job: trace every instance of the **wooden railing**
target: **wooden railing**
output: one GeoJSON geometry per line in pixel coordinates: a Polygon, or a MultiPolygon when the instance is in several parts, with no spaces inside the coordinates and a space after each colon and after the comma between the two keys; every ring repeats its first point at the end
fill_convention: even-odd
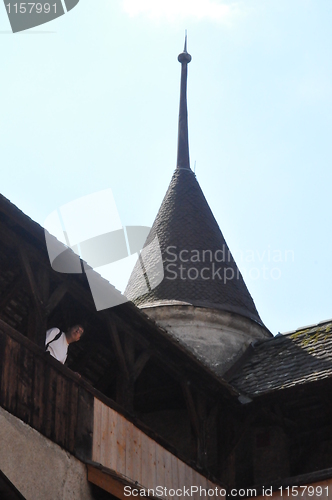
{"type": "Polygon", "coordinates": [[[9,412],[19,418],[62,447],[77,456],[91,458],[93,415],[93,396],[79,384],[79,377],[55,360],[47,353],[0,320],[0,405],[9,412]]]}
{"type": "MultiPolygon", "coordinates": [[[[114,495],[114,485],[125,484],[140,485],[148,489],[155,489],[158,485],[168,489],[188,488],[195,486],[203,490],[214,489],[218,486],[208,479],[197,470],[194,464],[187,463],[159,436],[98,391],[71,370],[57,361],[42,349],[0,319],[0,406],[25,422],[45,436],[88,464],[91,470],[89,476],[99,477],[95,466],[99,464],[113,477],[112,491],[114,495]]],[[[210,495],[206,498],[214,498],[210,495]]]]}

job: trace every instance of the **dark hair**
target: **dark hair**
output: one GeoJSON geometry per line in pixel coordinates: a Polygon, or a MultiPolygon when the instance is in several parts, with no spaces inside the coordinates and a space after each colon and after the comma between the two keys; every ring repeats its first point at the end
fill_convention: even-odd
{"type": "Polygon", "coordinates": [[[82,323],[73,323],[72,326],[69,327],[67,331],[68,331],[76,327],[79,327],[83,329],[83,331],[82,335],[84,334],[85,330],[85,325],[82,323]]]}

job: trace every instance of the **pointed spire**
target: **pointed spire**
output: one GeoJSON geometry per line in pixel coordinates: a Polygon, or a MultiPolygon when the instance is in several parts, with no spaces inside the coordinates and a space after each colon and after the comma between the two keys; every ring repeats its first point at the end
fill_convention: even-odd
{"type": "Polygon", "coordinates": [[[182,66],[181,71],[180,101],[179,115],[178,138],[177,168],[183,168],[190,169],[189,153],[188,130],[187,105],[187,65],[191,60],[191,55],[187,51],[187,32],[185,35],[185,43],[183,52],[179,54],[178,59],[182,66]]]}

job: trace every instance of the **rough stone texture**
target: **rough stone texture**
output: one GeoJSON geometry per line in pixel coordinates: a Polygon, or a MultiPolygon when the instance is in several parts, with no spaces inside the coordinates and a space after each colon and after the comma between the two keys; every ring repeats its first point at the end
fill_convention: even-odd
{"type": "Polygon", "coordinates": [[[238,369],[237,373],[229,379],[229,383],[238,389],[254,396],[327,378],[332,377],[332,320],[308,327],[283,335],[279,335],[267,341],[258,342],[254,347],[251,354],[238,369]]]}
{"type": "Polygon", "coordinates": [[[142,272],[141,261],[138,261],[133,271],[124,295],[141,307],[172,301],[204,307],[209,307],[239,314],[262,324],[253,301],[208,204],[193,172],[189,168],[176,170],[144,247],[151,245],[151,251],[146,251],[143,258],[145,270],[145,281],[142,272]],[[158,238],[164,266],[164,277],[158,286],[146,293],[146,280],[153,276],[157,267],[158,253],[152,243],[157,235],[158,238]],[[181,271],[180,266],[186,269],[181,271]]]}
{"type": "Polygon", "coordinates": [[[93,500],[87,478],[86,468],[84,464],[17,418],[0,408],[0,467],[3,472],[27,500],[93,500]]]}
{"type": "Polygon", "coordinates": [[[260,325],[243,316],[214,309],[172,304],[174,305],[145,308],[144,312],[166,330],[172,336],[193,353],[198,359],[212,370],[219,376],[223,375],[243,353],[253,340],[262,339],[270,336],[269,332],[260,325]]]}

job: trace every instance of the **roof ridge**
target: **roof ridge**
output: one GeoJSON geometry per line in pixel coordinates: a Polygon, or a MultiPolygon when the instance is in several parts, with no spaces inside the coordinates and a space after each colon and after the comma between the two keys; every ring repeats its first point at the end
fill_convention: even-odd
{"type": "Polygon", "coordinates": [[[315,328],[319,326],[323,326],[323,325],[332,323],[332,319],[327,319],[329,320],[323,320],[315,324],[306,325],[298,328],[294,330],[289,331],[279,334],[283,336],[288,336],[293,334],[299,332],[310,329],[315,328]]]}

